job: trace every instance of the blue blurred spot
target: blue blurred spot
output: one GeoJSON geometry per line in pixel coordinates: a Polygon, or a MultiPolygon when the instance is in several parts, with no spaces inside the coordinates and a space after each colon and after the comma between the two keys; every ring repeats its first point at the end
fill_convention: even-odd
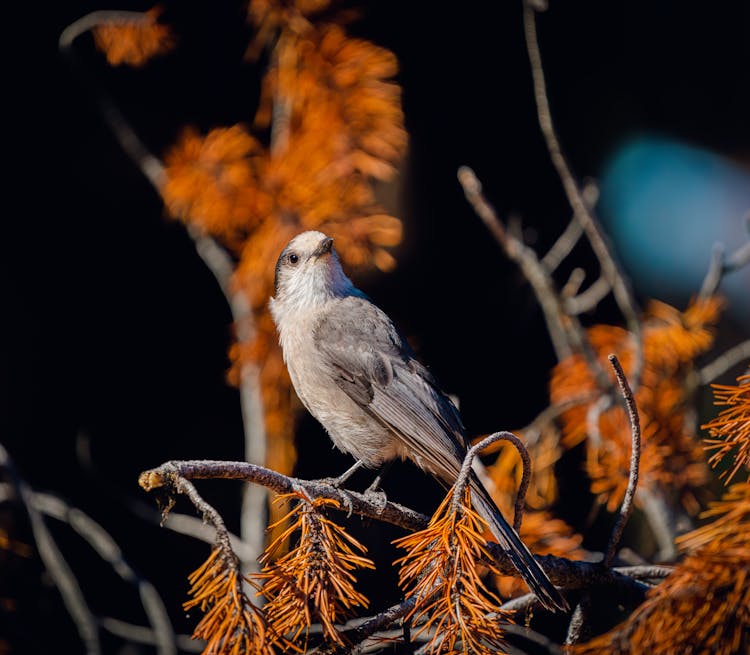
{"type": "MultiPolygon", "coordinates": [[[[627,272],[639,293],[682,306],[699,290],[709,265],[713,243],[722,242],[730,254],[750,238],[744,218],[750,209],[750,172],[711,152],[661,137],[642,136],[625,143],[614,154],[603,170],[599,211],[603,224],[610,235],[627,272]]],[[[729,300],[728,312],[750,326],[750,265],[742,270],[726,275],[719,289],[729,300]]]]}

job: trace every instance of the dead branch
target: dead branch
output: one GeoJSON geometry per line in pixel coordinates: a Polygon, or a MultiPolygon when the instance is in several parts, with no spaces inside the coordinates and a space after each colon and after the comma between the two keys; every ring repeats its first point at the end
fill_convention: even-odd
{"type": "Polygon", "coordinates": [[[393,524],[408,530],[416,530],[424,528],[429,521],[429,517],[403,506],[389,501],[384,505],[369,500],[367,495],[345,489],[341,489],[325,481],[314,480],[310,481],[290,477],[264,467],[246,462],[233,462],[202,460],[189,460],[185,461],[171,461],[141,474],[139,484],[147,491],[162,487],[172,487],[181,479],[207,479],[216,478],[242,480],[258,484],[280,493],[290,493],[298,486],[304,489],[310,496],[333,499],[339,502],[341,506],[351,513],[393,524]]]}
{"type": "Polygon", "coordinates": [[[552,163],[556,170],[575,216],[581,225],[601,266],[602,273],[611,285],[615,300],[624,317],[629,330],[633,336],[635,357],[633,377],[634,386],[638,386],[643,359],[640,321],[634,298],[627,281],[613,255],[603,231],[591,211],[564,155],[553,124],[536,28],[536,13],[534,4],[524,0],[523,5],[524,31],[532,75],[538,120],[552,163]]]}
{"type": "Polygon", "coordinates": [[[641,447],[641,436],[639,416],[632,391],[619,361],[613,353],[607,357],[615,372],[619,386],[627,407],[631,430],[631,457],[628,484],[618,517],[611,534],[605,553],[604,562],[605,566],[610,566],[614,556],[616,548],[628,519],[631,514],[638,481],[641,447]]]}
{"type": "Polygon", "coordinates": [[[148,581],[140,577],[124,558],[121,549],[111,536],[96,522],[77,508],[71,507],[61,499],[50,494],[33,492],[32,501],[37,510],[45,515],[50,516],[71,526],[122,579],[137,588],[143,608],[152,627],[143,629],[151,634],[156,651],[161,655],[177,655],[174,631],[165,606],[155,587],[148,581]]]}
{"type": "Polygon", "coordinates": [[[481,183],[472,169],[467,166],[461,166],[458,171],[458,179],[470,204],[510,259],[517,264],[530,284],[541,307],[558,360],[563,360],[577,351],[584,356],[590,368],[595,374],[601,388],[606,389],[610,386],[609,381],[594,354],[582,327],[577,319],[566,314],[563,307],[562,299],[550,274],[541,264],[535,252],[505,228],[492,206],[483,195],[481,183]]]}
{"type": "Polygon", "coordinates": [[[6,449],[0,443],[0,466],[8,471],[17,493],[27,512],[38,554],[51,578],[61,595],[64,604],[74,623],[88,655],[95,655],[102,653],[96,620],[88,605],[76,578],[46,525],[42,514],[36,507],[33,490],[18,474],[6,449]]]}
{"type": "MultiPolygon", "coordinates": [[[[338,488],[324,481],[292,478],[266,468],[245,462],[230,462],[203,460],[171,461],[141,474],[138,482],[147,491],[165,487],[187,495],[199,511],[207,513],[207,519],[214,525],[224,526],[219,514],[201,499],[189,479],[233,479],[260,484],[280,493],[288,493],[297,488],[303,488],[310,497],[330,498],[339,502],[343,511],[391,524],[412,531],[424,529],[429,524],[429,517],[404,506],[388,501],[385,505],[357,492],[338,488]]],[[[640,598],[648,587],[620,571],[603,567],[599,563],[570,560],[562,557],[548,556],[536,556],[537,560],[555,585],[570,589],[583,589],[593,587],[609,588],[626,598],[640,598]]],[[[516,570],[498,544],[490,542],[487,545],[499,573],[503,575],[518,575],[516,570]]],[[[222,533],[228,539],[225,526],[222,533]]]]}

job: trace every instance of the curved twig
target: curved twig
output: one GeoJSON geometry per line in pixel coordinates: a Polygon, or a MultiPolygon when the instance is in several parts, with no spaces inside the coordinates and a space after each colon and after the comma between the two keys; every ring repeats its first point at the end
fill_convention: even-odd
{"type": "Polygon", "coordinates": [[[522,440],[511,432],[500,431],[486,437],[469,449],[465,457],[454,488],[452,504],[453,512],[460,505],[464,495],[464,491],[469,478],[469,474],[472,468],[472,463],[477,454],[493,443],[502,440],[510,441],[517,450],[521,458],[523,466],[522,478],[518,490],[515,503],[513,527],[516,532],[520,530],[526,494],[530,483],[531,467],[531,460],[527,449],[522,440]]]}
{"type": "Polygon", "coordinates": [[[618,359],[614,354],[609,354],[608,359],[613,368],[622,394],[626,404],[631,428],[631,457],[628,483],[626,491],[617,520],[614,526],[605,552],[604,565],[609,567],[614,557],[616,548],[631,512],[638,482],[641,446],[640,420],[632,391],[618,359]]]}

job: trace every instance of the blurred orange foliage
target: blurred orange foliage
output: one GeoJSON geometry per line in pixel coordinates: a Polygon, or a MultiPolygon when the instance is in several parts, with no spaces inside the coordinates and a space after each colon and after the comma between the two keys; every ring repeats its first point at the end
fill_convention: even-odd
{"type": "MultiPolygon", "coordinates": [[[[701,446],[697,439],[692,421],[692,399],[689,394],[687,380],[693,369],[693,359],[709,349],[713,342],[712,324],[717,321],[723,303],[718,297],[694,300],[684,312],[653,300],[646,310],[643,323],[643,363],[639,385],[634,393],[641,420],[642,444],[639,485],[646,490],[657,488],[676,493],[688,511],[695,513],[699,506],[692,492],[708,480],[708,472],[701,446]]],[[[595,411],[595,400],[574,407],[561,414],[562,445],[570,449],[586,439],[586,469],[592,481],[592,491],[610,511],[615,511],[623,500],[629,473],[631,438],[628,418],[620,406],[607,407],[598,414],[598,435],[590,433],[588,421],[595,411]]],[[[552,373],[550,395],[553,404],[561,404],[597,390],[596,377],[583,356],[575,355],[559,363],[552,373]]],[[[590,343],[605,370],[608,353],[616,353],[627,375],[632,377],[634,364],[633,347],[630,334],[622,328],[598,324],[587,331],[590,343]]]]}
{"type": "Polygon", "coordinates": [[[92,31],[96,47],[105,54],[107,60],[110,65],[120,65],[125,64],[135,67],[142,67],[153,57],[164,54],[172,50],[175,44],[175,39],[169,27],[157,21],[163,10],[158,5],[139,16],[125,16],[96,26],[92,31]]]}

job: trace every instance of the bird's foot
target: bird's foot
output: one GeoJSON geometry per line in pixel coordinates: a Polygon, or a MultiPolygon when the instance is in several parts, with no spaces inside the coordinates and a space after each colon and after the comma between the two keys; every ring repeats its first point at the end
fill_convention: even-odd
{"type": "Polygon", "coordinates": [[[381,514],[386,508],[388,501],[387,495],[383,490],[376,487],[374,483],[363,493],[365,500],[374,505],[378,513],[381,514]]]}

